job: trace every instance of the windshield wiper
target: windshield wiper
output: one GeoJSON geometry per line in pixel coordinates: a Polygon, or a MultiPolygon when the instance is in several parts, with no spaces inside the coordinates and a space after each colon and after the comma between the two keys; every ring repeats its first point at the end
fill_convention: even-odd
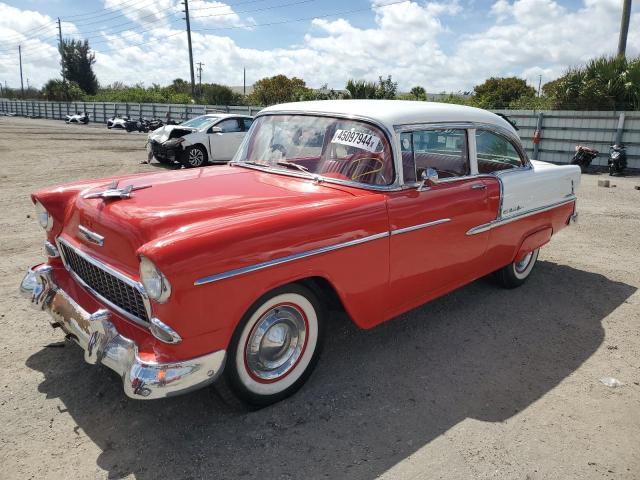
{"type": "Polygon", "coordinates": [[[313,175],[308,171],[310,170],[306,167],[302,165],[284,160],[282,160],[277,162],[277,166],[278,165],[289,167],[293,167],[308,174],[313,175]]]}

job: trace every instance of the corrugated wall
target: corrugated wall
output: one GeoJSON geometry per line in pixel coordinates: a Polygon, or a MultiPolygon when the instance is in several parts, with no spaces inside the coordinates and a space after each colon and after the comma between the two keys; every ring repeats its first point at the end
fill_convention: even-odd
{"type": "MultiPolygon", "coordinates": [[[[599,111],[544,111],[518,110],[500,110],[517,124],[520,136],[529,155],[533,158],[533,138],[539,114],[542,113],[542,125],[538,159],[558,163],[566,163],[571,160],[576,145],[581,144],[598,150],[601,154],[594,160],[593,165],[606,166],[609,148],[615,141],[619,124],[621,112],[599,111]]],[[[24,101],[0,99],[0,113],[12,113],[18,115],[57,119],[64,119],[65,115],[85,110],[94,122],[105,123],[107,119],[115,115],[129,115],[133,117],[162,118],[168,113],[176,120],[186,120],[205,113],[222,112],[253,115],[259,111],[260,107],[197,105],[166,104],[113,103],[109,102],[64,102],[24,101]]],[[[622,132],[622,141],[627,147],[628,167],[640,169],[640,112],[625,112],[622,132]]]]}
{"type": "MultiPolygon", "coordinates": [[[[573,156],[576,145],[584,145],[598,150],[601,154],[593,161],[594,165],[606,166],[610,147],[615,141],[622,112],[592,111],[542,111],[502,110],[498,112],[505,114],[517,124],[522,141],[529,155],[533,159],[533,138],[538,119],[538,115],[542,112],[542,125],[538,159],[556,163],[568,163],[573,156]]],[[[622,142],[627,148],[628,167],[640,169],[640,112],[624,112],[624,121],[622,131],[622,142]]]]}

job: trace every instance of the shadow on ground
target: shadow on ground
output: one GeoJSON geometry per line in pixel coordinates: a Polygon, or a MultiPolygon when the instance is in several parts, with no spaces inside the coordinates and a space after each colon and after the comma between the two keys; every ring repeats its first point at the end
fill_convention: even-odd
{"type": "Polygon", "coordinates": [[[600,275],[548,262],[539,262],[534,275],[524,287],[508,292],[483,279],[370,331],[359,331],[342,317],[331,318],[326,348],[315,374],[296,396],[272,407],[246,414],[232,413],[211,402],[208,390],[162,401],[142,402],[125,399],[118,377],[84,363],[78,347],[43,349],[29,358],[26,365],[46,375],[38,389],[50,398],[59,397],[81,430],[102,450],[95,462],[114,479],[133,473],[139,478],[322,478],[373,479],[466,418],[495,422],[506,420],[551,390],[590,357],[603,341],[602,320],[635,292],[635,288],[600,275]]]}

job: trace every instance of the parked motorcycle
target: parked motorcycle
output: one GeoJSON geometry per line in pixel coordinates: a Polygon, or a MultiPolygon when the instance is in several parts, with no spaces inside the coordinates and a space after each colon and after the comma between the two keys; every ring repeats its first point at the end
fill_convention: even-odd
{"type": "Polygon", "coordinates": [[[574,165],[578,165],[583,173],[587,172],[591,163],[599,154],[597,150],[587,147],[580,145],[575,147],[575,153],[570,163],[574,165]]]}
{"type": "Polygon", "coordinates": [[[626,150],[625,146],[621,144],[615,144],[610,147],[609,160],[608,158],[609,176],[622,175],[624,170],[627,167],[626,150]]]}
{"type": "Polygon", "coordinates": [[[87,113],[86,112],[80,113],[82,112],[77,112],[76,114],[70,115],[65,115],[65,121],[67,124],[72,123],[85,124],[85,125],[89,123],[89,117],[87,113]]]}
{"type": "Polygon", "coordinates": [[[115,128],[120,129],[124,129],[126,123],[128,119],[127,115],[126,117],[113,116],[107,120],[107,128],[110,129],[115,128]]]}

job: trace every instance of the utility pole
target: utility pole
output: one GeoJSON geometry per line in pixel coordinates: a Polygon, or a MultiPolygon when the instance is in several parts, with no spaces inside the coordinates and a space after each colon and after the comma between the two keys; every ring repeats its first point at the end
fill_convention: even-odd
{"type": "Polygon", "coordinates": [[[541,87],[541,85],[542,75],[539,75],[539,79],[538,92],[538,97],[540,97],[541,87]]]}
{"type": "Polygon", "coordinates": [[[63,85],[66,81],[65,76],[65,72],[64,68],[62,50],[63,52],[62,47],[63,41],[62,43],[61,23],[59,16],[57,19],[59,38],[59,51],[61,58],[62,75],[63,79],[63,85]]]}
{"type": "Polygon", "coordinates": [[[243,95],[246,96],[246,68],[243,68],[243,95]]]}
{"type": "Polygon", "coordinates": [[[188,4],[188,0],[184,0],[183,3],[185,10],[184,9],[186,23],[188,44],[189,55],[190,69],[191,87],[192,97],[195,96],[195,81],[194,68],[192,46],[191,34],[189,13],[188,4]]]}
{"type": "Polygon", "coordinates": [[[631,6],[632,0],[623,0],[623,6],[619,38],[618,51],[618,56],[623,57],[625,56],[626,50],[627,38],[630,20],[631,6]]]}
{"type": "Polygon", "coordinates": [[[197,62],[198,68],[198,93],[199,97],[202,97],[202,66],[205,65],[201,62],[197,62]]]}
{"type": "Polygon", "coordinates": [[[19,63],[20,69],[21,89],[21,95],[23,99],[24,97],[24,93],[23,74],[22,64],[21,49],[21,45],[18,46],[19,54],[19,63]]]}

